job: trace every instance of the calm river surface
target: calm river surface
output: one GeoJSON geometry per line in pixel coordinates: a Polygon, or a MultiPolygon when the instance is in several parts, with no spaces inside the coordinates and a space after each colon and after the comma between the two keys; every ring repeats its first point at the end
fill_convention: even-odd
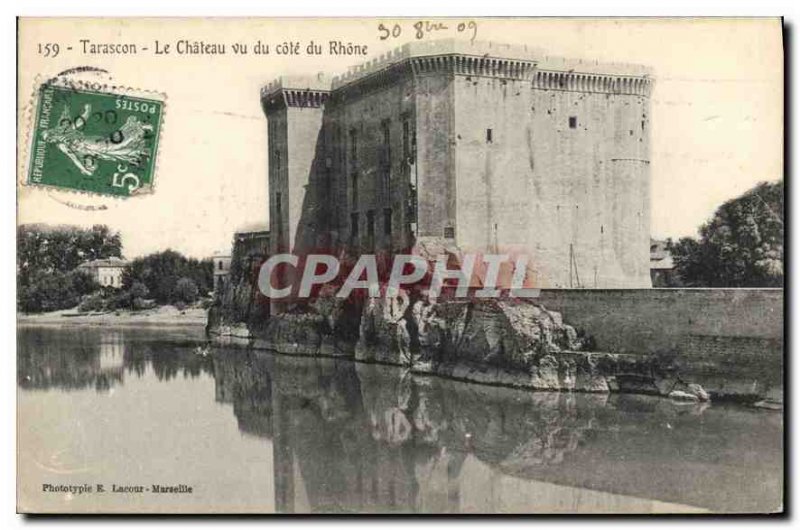
{"type": "Polygon", "coordinates": [[[782,483],[782,413],[730,405],[682,405],[650,396],[526,392],[410,375],[400,368],[218,348],[205,357],[193,353],[204,340],[201,329],[72,328],[29,327],[18,330],[18,425],[19,506],[39,511],[329,512],[453,513],[532,512],[772,511],[780,508],[782,483]],[[43,485],[62,485],[103,484],[104,493],[43,493],[43,485]],[[153,485],[192,487],[192,493],[153,493],[153,485]],[[142,492],[112,492],[113,486],[142,486],[142,492]]]}

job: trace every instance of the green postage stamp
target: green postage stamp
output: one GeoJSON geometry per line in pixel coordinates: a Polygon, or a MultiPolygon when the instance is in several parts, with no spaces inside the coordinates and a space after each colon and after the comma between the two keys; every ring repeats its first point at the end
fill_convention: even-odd
{"type": "Polygon", "coordinates": [[[63,86],[46,82],[40,86],[35,97],[35,118],[31,134],[31,150],[27,178],[27,184],[119,197],[125,197],[153,190],[153,186],[159,137],[163,119],[164,101],[159,99],[107,92],[78,86],[63,86]]]}

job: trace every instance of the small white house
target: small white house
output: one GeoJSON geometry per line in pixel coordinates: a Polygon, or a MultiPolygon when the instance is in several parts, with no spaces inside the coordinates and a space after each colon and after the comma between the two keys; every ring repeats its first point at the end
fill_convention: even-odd
{"type": "Polygon", "coordinates": [[[98,283],[104,287],[121,288],[123,272],[128,265],[128,261],[115,257],[104,259],[99,259],[85,262],[78,266],[78,270],[82,270],[91,274],[98,283]]]}

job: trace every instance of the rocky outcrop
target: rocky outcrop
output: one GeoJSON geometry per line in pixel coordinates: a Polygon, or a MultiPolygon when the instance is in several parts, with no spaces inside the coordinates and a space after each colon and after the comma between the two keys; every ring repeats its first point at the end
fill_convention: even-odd
{"type": "Polygon", "coordinates": [[[257,279],[257,270],[243,270],[242,264],[237,262],[229,277],[215,294],[214,301],[208,312],[207,333],[217,337],[229,337],[235,339],[250,339],[256,331],[260,331],[269,319],[269,305],[268,300],[259,294],[256,283],[257,279]]]}
{"type": "Polygon", "coordinates": [[[560,314],[530,300],[465,300],[438,302],[419,295],[402,292],[394,299],[372,298],[362,302],[338,299],[330,293],[324,293],[311,303],[267,319],[259,325],[252,323],[230,323],[217,318],[216,334],[242,338],[252,347],[293,355],[346,357],[359,361],[398,365],[420,374],[432,374],[465,381],[539,390],[560,390],[598,393],[627,392],[663,395],[678,400],[706,401],[709,396],[701,387],[684,382],[679,376],[672,360],[657,357],[585,351],[592,341],[564,322],[560,314]]]}

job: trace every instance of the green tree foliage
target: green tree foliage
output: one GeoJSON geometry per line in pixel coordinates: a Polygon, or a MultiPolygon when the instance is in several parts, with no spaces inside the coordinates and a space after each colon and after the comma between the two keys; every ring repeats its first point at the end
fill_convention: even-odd
{"type": "Polygon", "coordinates": [[[761,183],[739,197],[725,203],[716,210],[714,217],[700,228],[700,239],[682,238],[676,242],[669,242],[668,248],[675,262],[676,270],[683,284],[690,287],[783,287],[784,266],[784,198],[783,181],[775,183],[761,183]]]}
{"type": "Polygon", "coordinates": [[[133,260],[123,275],[123,285],[127,291],[137,282],[143,285],[155,301],[160,304],[172,304],[178,302],[186,302],[185,297],[188,293],[185,281],[179,288],[179,281],[183,279],[190,280],[196,291],[192,302],[196,300],[198,296],[206,296],[213,286],[213,270],[211,260],[199,260],[186,257],[172,250],[167,250],[133,260]]]}
{"type": "Polygon", "coordinates": [[[78,311],[80,312],[101,311],[106,309],[107,302],[103,292],[101,290],[88,295],[83,298],[78,306],[78,311]]]}
{"type": "Polygon", "coordinates": [[[146,298],[150,295],[149,289],[140,281],[133,281],[129,288],[115,292],[106,297],[106,307],[109,309],[124,309],[135,310],[145,308],[146,304],[144,302],[146,298]]]}
{"type": "Polygon", "coordinates": [[[192,279],[184,277],[178,280],[175,287],[175,295],[177,300],[189,304],[194,302],[197,300],[199,292],[197,285],[192,279]]]}
{"type": "Polygon", "coordinates": [[[134,281],[131,285],[129,292],[133,298],[139,298],[144,299],[149,296],[149,289],[143,283],[138,281],[134,281]]]}
{"type": "Polygon", "coordinates": [[[39,271],[31,274],[27,280],[27,284],[18,288],[18,308],[24,312],[41,312],[52,311],[70,308],[78,305],[82,297],[98,290],[99,286],[89,273],[78,270],[65,273],[58,271],[49,272],[39,271]]]}

